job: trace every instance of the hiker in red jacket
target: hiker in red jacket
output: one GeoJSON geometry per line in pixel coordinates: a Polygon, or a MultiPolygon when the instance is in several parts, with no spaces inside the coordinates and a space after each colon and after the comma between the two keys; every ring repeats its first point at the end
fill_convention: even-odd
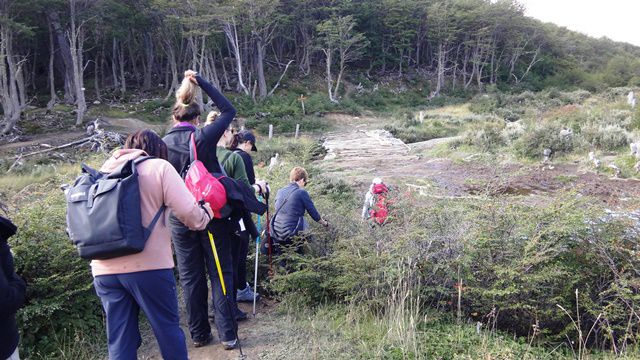
{"type": "Polygon", "coordinates": [[[372,225],[383,225],[386,223],[388,216],[388,187],[383,182],[381,178],[374,178],[366,195],[362,211],[362,216],[363,220],[369,220],[372,225]]]}

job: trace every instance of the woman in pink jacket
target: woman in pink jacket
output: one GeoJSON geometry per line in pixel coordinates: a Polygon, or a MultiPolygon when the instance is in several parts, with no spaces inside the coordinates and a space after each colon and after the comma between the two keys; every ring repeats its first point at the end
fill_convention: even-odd
{"type": "MultiPolygon", "coordinates": [[[[179,325],[179,315],[175,280],[173,272],[174,265],[171,247],[171,233],[164,219],[160,219],[154,228],[142,252],[105,260],[92,260],[91,265],[96,292],[100,298],[106,313],[109,359],[136,359],[141,340],[138,324],[139,309],[143,310],[153,330],[164,359],[188,359],[184,335],[179,325]]],[[[165,205],[181,221],[192,230],[203,230],[210,220],[211,208],[207,205],[199,206],[172,165],[167,160],[167,147],[159,136],[151,130],[142,130],[128,136],[124,149],[116,150],[100,169],[101,172],[110,173],[128,160],[147,155],[157,157],[143,162],[137,166],[140,186],[140,202],[143,225],[148,225],[159,208],[165,205]]]]}

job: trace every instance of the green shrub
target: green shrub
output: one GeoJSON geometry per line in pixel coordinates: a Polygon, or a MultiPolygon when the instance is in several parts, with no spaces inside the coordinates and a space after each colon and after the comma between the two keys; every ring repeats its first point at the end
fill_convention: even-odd
{"type": "Polygon", "coordinates": [[[561,125],[553,122],[543,122],[526,131],[518,140],[514,142],[514,148],[517,154],[524,157],[532,158],[541,158],[545,148],[551,149],[553,154],[566,154],[581,146],[583,141],[577,133],[570,136],[561,136],[560,133],[563,128],[561,125]]]}
{"type": "Polygon", "coordinates": [[[501,134],[505,127],[504,122],[486,122],[479,124],[473,124],[465,135],[465,142],[469,145],[475,146],[484,152],[491,152],[505,144],[504,140],[501,134]]]}
{"type": "Polygon", "coordinates": [[[480,114],[493,113],[501,106],[501,98],[494,94],[491,95],[485,94],[474,97],[471,101],[469,108],[472,112],[480,114]]]}
{"type": "Polygon", "coordinates": [[[617,125],[613,125],[599,126],[591,125],[582,128],[582,135],[589,145],[597,149],[606,150],[615,150],[620,148],[629,144],[630,134],[623,128],[617,125]]]}
{"type": "Polygon", "coordinates": [[[84,338],[89,334],[98,341],[104,343],[104,331],[103,314],[100,302],[93,289],[91,273],[87,261],[80,258],[66,235],[65,204],[62,192],[56,191],[38,199],[34,199],[29,206],[21,209],[15,217],[19,232],[12,241],[12,247],[15,253],[17,272],[27,281],[27,306],[18,312],[18,321],[22,334],[22,346],[27,358],[52,358],[58,356],[65,339],[84,338]]]}

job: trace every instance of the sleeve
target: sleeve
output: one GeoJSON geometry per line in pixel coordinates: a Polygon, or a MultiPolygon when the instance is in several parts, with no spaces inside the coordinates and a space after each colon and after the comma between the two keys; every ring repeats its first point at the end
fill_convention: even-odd
{"type": "Polygon", "coordinates": [[[0,252],[0,260],[2,263],[0,267],[0,317],[13,314],[24,304],[25,298],[26,286],[24,282],[13,270],[13,260],[8,245],[4,244],[0,252]],[[6,273],[7,269],[11,269],[9,273],[6,273]]]}
{"type": "Polygon", "coordinates": [[[255,184],[255,174],[253,166],[253,161],[250,155],[246,153],[239,153],[242,158],[244,163],[247,176],[248,180],[251,185],[255,184]]]}
{"type": "Polygon", "coordinates": [[[321,220],[321,217],[319,213],[315,207],[309,195],[305,190],[300,191],[302,195],[300,195],[303,201],[306,210],[312,218],[316,222],[321,220]]]}
{"type": "Polygon", "coordinates": [[[166,161],[163,167],[162,185],[165,205],[172,210],[173,214],[183,223],[192,230],[204,230],[210,219],[205,210],[199,206],[193,196],[186,187],[183,181],[173,167],[166,161]]]}
{"type": "Polygon", "coordinates": [[[224,133],[236,114],[236,110],[226,97],[217,89],[211,84],[199,76],[195,77],[201,89],[208,95],[218,108],[221,114],[218,117],[212,124],[205,126],[202,130],[203,135],[207,140],[207,141],[215,146],[224,133]]]}

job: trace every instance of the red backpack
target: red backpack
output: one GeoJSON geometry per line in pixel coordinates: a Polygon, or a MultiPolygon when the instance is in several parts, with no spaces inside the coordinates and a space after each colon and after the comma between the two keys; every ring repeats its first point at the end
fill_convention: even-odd
{"type": "Polygon", "coordinates": [[[374,184],[372,189],[372,193],[375,197],[375,201],[373,207],[369,211],[370,218],[376,223],[380,225],[384,224],[386,222],[388,215],[388,200],[387,202],[388,189],[386,185],[382,183],[378,184],[374,184]]]}
{"type": "Polygon", "coordinates": [[[190,164],[184,180],[187,188],[193,195],[197,201],[204,201],[209,203],[214,213],[214,218],[221,218],[221,209],[226,205],[227,201],[226,190],[220,181],[209,172],[202,162],[197,159],[197,152],[193,132],[190,138],[190,147],[193,151],[193,157],[194,161],[190,164]]]}

